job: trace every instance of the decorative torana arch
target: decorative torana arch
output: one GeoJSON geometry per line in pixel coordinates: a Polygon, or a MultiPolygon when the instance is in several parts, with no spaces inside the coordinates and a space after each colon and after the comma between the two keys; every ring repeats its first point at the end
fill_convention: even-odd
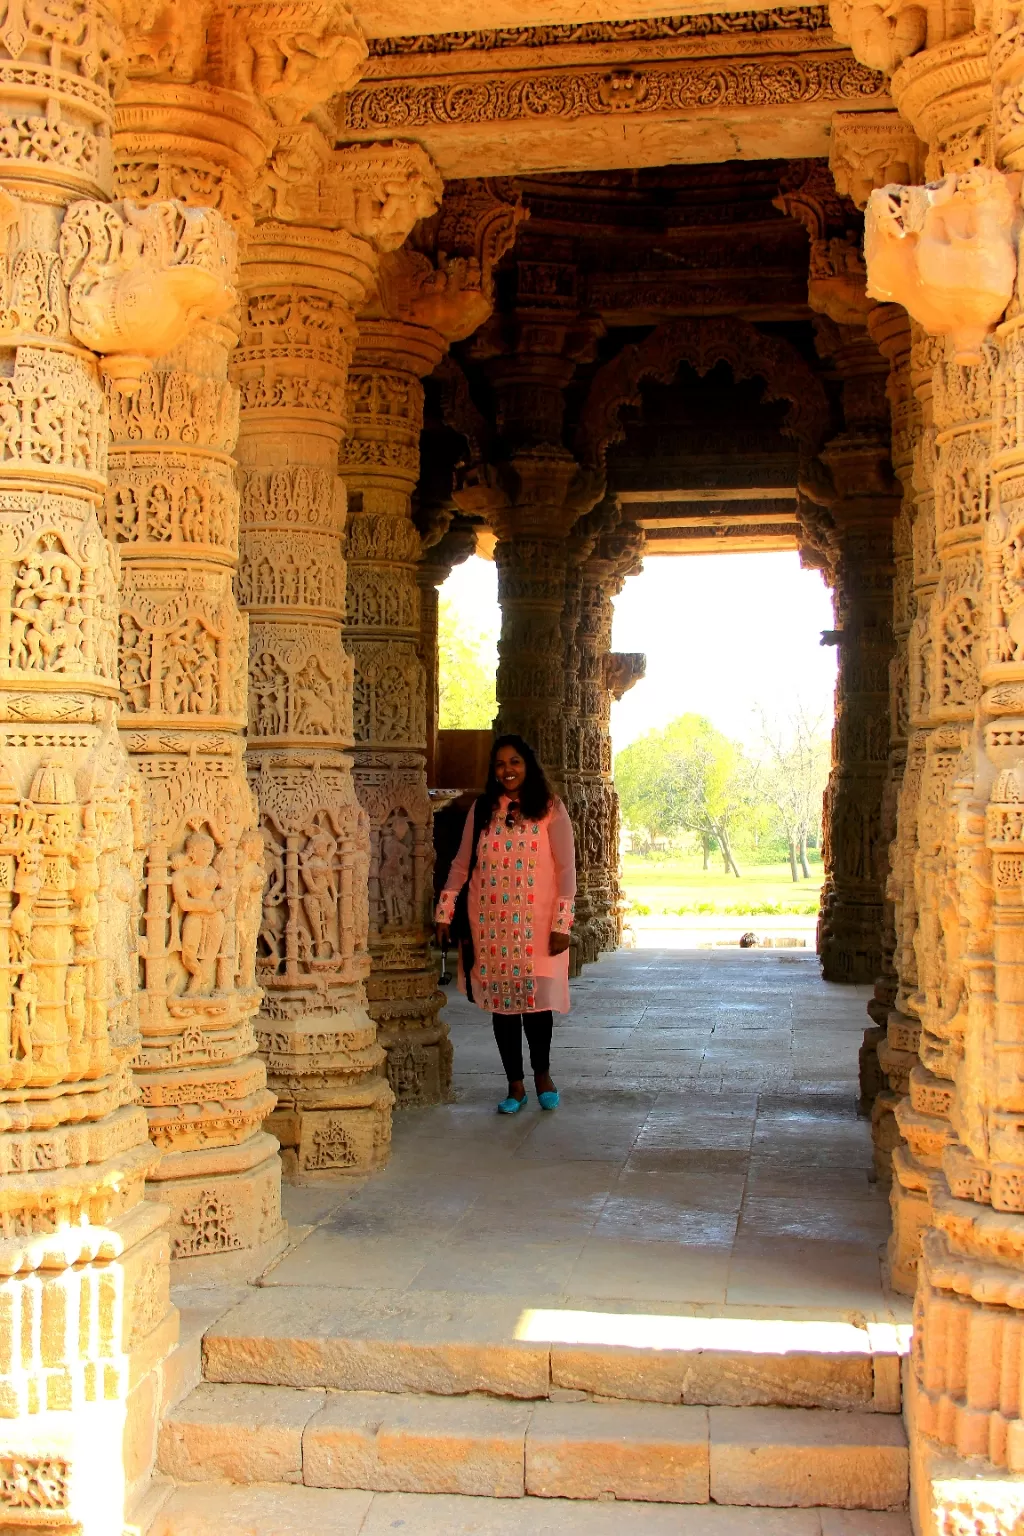
{"type": "Polygon", "coordinates": [[[766,382],[766,400],[784,400],[790,405],[782,430],[797,441],[805,462],[819,451],[829,426],[829,406],[821,380],[792,344],[783,339],[765,335],[750,324],[730,315],[721,317],[681,319],[659,325],[640,343],[628,345],[595,375],[582,412],[576,447],[578,455],[586,465],[603,468],[609,447],[626,435],[621,413],[624,406],[641,404],[640,384],[647,378],[670,384],[682,363],[687,363],[702,377],[721,361],[729,365],[736,380],[760,378],[766,382]]]}

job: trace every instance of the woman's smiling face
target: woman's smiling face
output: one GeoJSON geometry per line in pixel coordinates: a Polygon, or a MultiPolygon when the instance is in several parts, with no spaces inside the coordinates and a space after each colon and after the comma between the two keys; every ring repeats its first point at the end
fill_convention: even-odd
{"type": "Polygon", "coordinates": [[[497,752],[494,771],[498,783],[508,795],[515,796],[523,784],[526,774],[526,762],[512,746],[504,746],[497,752]]]}

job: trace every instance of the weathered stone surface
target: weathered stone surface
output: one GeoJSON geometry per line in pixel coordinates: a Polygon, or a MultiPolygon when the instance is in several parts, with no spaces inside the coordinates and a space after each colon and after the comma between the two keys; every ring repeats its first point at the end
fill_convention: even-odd
{"type": "Polygon", "coordinates": [[[889,1510],[905,1505],[908,1491],[908,1458],[905,1432],[901,1422],[892,1416],[791,1409],[741,1409],[711,1408],[710,1415],[710,1493],[716,1503],[801,1508],[819,1505],[835,1508],[889,1510]]]}
{"type": "Polygon", "coordinates": [[[738,1407],[764,1405],[864,1410],[871,1406],[876,1385],[871,1357],[835,1353],[817,1354],[731,1354],[726,1352],[690,1353],[684,1352],[553,1345],[551,1352],[552,1383],[561,1386],[581,1389],[598,1395],[668,1403],[715,1404],[738,1407]]]}
{"type": "Polygon", "coordinates": [[[228,1483],[210,1482],[177,1490],[161,1511],[147,1536],[311,1536],[361,1536],[373,1495],[356,1491],[320,1490],[276,1484],[241,1489],[228,1483]]]}
{"type": "Polygon", "coordinates": [[[359,1487],[386,1491],[478,1495],[502,1498],[520,1498],[524,1492],[523,1469],[524,1443],[532,1409],[526,1405],[477,1397],[459,1398],[398,1396],[345,1392],[333,1396],[307,1426],[303,1438],[303,1477],[306,1484],[323,1487],[359,1487]]]}
{"type": "Polygon", "coordinates": [[[686,1504],[707,1502],[709,1471],[707,1411],[702,1408],[675,1408],[659,1404],[608,1405],[592,1403],[569,1404],[547,1403],[533,1409],[526,1440],[526,1493],[547,1498],[646,1500],[686,1504]]]}
{"type": "Polygon", "coordinates": [[[323,1386],[350,1391],[460,1393],[483,1391],[509,1397],[536,1398],[547,1396],[549,1378],[548,1347],[515,1341],[515,1330],[523,1309],[515,1301],[489,1297],[448,1296],[443,1293],[377,1293],[288,1286],[265,1288],[219,1321],[204,1339],[205,1375],[211,1381],[244,1381],[297,1386],[323,1386]]]}
{"type": "Polygon", "coordinates": [[[324,1393],[277,1387],[203,1384],[166,1417],[161,1427],[158,1461],[161,1472],[180,1481],[204,1481],[219,1478],[238,1483],[276,1482],[302,1483],[303,1428],[323,1405],[324,1393]]]}

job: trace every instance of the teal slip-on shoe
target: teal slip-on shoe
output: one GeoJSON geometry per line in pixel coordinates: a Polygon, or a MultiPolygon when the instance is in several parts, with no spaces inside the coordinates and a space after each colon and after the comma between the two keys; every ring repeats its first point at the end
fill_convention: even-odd
{"type": "Polygon", "coordinates": [[[538,1096],[540,1105],[543,1110],[554,1110],[559,1106],[560,1100],[559,1090],[540,1092],[538,1096]]]}
{"type": "Polygon", "coordinates": [[[497,1106],[498,1113],[510,1115],[518,1113],[528,1102],[528,1095],[525,1095],[521,1100],[509,1096],[502,1100],[497,1106]]]}

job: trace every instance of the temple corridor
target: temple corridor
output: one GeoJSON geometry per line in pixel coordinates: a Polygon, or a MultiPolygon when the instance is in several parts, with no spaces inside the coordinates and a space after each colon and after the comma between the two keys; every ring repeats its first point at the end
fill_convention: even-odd
{"type": "Polygon", "coordinates": [[[205,1384],[168,1417],[161,1436],[160,1467],[180,1482],[154,1531],[318,1530],[344,1536],[401,1528],[419,1532],[614,1532],[901,1536],[910,1529],[906,1514],[885,1510],[886,1475],[906,1478],[897,1371],[907,1344],[910,1301],[884,1292],[879,1261],[889,1225],[887,1192],[872,1185],[870,1126],[856,1117],[857,1056],[868,989],[824,983],[811,953],[730,950],[618,951],[574,981],[574,1012],[556,1028],[552,1067],[566,1098],[557,1114],[494,1115],[495,1053],[489,1030],[458,995],[447,1004],[455,1050],[456,1102],[397,1116],[390,1167],[367,1180],[284,1189],[291,1246],[255,1287],[181,1287],[174,1293],[189,1337],[205,1329],[205,1384]],[[472,1497],[479,1468],[444,1469],[467,1454],[444,1415],[471,1414],[475,1435],[523,1435],[525,1419],[576,1403],[583,1412],[696,1414],[710,1447],[710,1495],[689,1489],[685,1507],[578,1499],[530,1499],[528,1514],[490,1462],[487,1500],[472,1497]],[[774,1428],[831,1419],[868,1438],[859,1456],[898,1459],[873,1487],[874,1509],[739,1509],[752,1500],[722,1486],[716,1442],[752,1413],[756,1442],[769,1446],[774,1428]],[[400,1425],[371,1426],[376,1446],[414,1434],[444,1448],[424,1463],[369,1475],[368,1484],[394,1493],[346,1493],[351,1445],[316,1460],[327,1416],[360,1412],[407,1417],[400,1425]],[[553,1385],[539,1390],[523,1382],[530,1342],[551,1343],[553,1385]],[[574,1375],[558,1377],[553,1346],[562,1340],[574,1375]],[[444,1498],[446,1476],[471,1480],[461,1498],[444,1498]]]}
{"type": "Polygon", "coordinates": [[[603,958],[573,983],[573,1013],[556,1019],[552,1070],[566,1097],[557,1114],[540,1113],[533,1090],[527,1111],[506,1119],[493,1114],[502,1076],[490,1028],[452,987],[447,1008],[455,1050],[456,1103],[396,1116],[390,1166],[367,1182],[284,1190],[293,1245],[263,1283],[514,1294],[533,1304],[573,1305],[597,1298],[625,1302],[856,1310],[869,1319],[909,1318],[909,1301],[882,1296],[878,1253],[890,1230],[888,1192],[868,1182],[872,1163],[869,1122],[856,1118],[857,1058],[869,989],[825,984],[813,953],[774,951],[621,951],[603,958]]]}

